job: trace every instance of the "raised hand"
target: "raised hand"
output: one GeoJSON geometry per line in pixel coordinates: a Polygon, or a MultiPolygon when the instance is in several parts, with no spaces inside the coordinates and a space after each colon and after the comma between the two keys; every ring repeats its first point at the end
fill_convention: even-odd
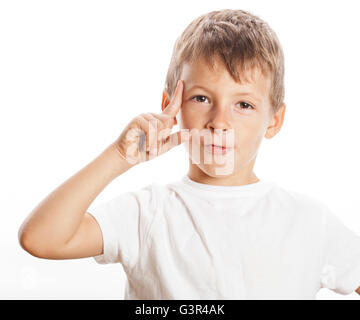
{"type": "Polygon", "coordinates": [[[119,137],[114,143],[120,155],[133,165],[152,159],[168,151],[174,147],[189,139],[189,133],[186,129],[170,134],[175,121],[176,116],[179,111],[182,104],[183,82],[179,79],[173,98],[161,114],[151,113],[144,113],[137,116],[128,124],[119,137]]]}

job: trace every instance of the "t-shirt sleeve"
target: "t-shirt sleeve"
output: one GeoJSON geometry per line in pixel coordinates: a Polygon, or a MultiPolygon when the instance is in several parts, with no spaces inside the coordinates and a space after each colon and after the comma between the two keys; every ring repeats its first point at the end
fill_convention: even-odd
{"type": "Polygon", "coordinates": [[[155,215],[155,194],[151,184],[139,190],[123,193],[105,202],[99,204],[88,209],[88,213],[92,215],[98,223],[101,229],[103,240],[103,254],[93,257],[97,263],[101,264],[116,263],[121,263],[126,269],[130,269],[134,267],[138,261],[141,249],[149,228],[155,215]]]}
{"type": "Polygon", "coordinates": [[[323,215],[324,231],[324,262],[321,275],[321,287],[330,289],[337,293],[345,295],[354,292],[360,285],[360,236],[341,222],[339,218],[326,208],[323,215]]]}

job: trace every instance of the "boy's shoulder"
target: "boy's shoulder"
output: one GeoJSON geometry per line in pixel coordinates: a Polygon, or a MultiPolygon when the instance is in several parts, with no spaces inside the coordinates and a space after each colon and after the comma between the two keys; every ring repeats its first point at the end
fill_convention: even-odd
{"type": "Polygon", "coordinates": [[[316,213],[322,216],[326,214],[332,213],[330,207],[324,201],[317,197],[305,191],[300,191],[292,188],[281,186],[275,183],[275,187],[272,190],[272,195],[279,199],[283,199],[285,203],[300,210],[296,210],[305,214],[311,215],[316,213]]]}
{"type": "MultiPolygon", "coordinates": [[[[273,219],[296,222],[297,223],[317,226],[324,225],[329,218],[335,214],[326,203],[315,196],[303,191],[296,190],[285,186],[285,187],[273,182],[268,182],[272,185],[268,192],[261,197],[248,198],[246,204],[241,203],[244,199],[234,201],[230,204],[228,199],[224,198],[224,208],[231,208],[232,211],[238,204],[242,208],[246,207],[253,208],[259,205],[259,214],[265,214],[272,215],[273,219]]],[[[218,203],[218,198],[211,200],[205,197],[205,202],[197,195],[193,195],[189,189],[184,186],[183,182],[179,179],[167,183],[155,182],[148,184],[141,189],[135,192],[139,205],[144,208],[143,213],[152,211],[152,215],[158,215],[162,208],[169,206],[172,208],[181,208],[184,204],[188,209],[189,200],[193,205],[194,201],[200,201],[196,207],[201,209],[201,204],[215,202],[218,207],[222,208],[223,205],[218,203]]]]}
{"type": "MultiPolygon", "coordinates": [[[[309,193],[302,191],[297,190],[292,188],[283,186],[275,182],[271,181],[264,182],[269,185],[268,192],[265,194],[267,201],[277,201],[285,205],[312,208],[320,209],[326,211],[329,209],[327,204],[315,196],[309,193]]],[[[145,186],[146,187],[142,188],[148,190],[148,192],[152,192],[160,201],[178,194],[179,190],[189,190],[184,188],[184,184],[183,179],[177,179],[166,183],[154,182],[145,186]]]]}

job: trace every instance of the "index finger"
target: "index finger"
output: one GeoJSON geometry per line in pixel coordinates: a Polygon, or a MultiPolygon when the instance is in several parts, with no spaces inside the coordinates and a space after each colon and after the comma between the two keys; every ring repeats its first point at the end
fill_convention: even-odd
{"type": "Polygon", "coordinates": [[[166,114],[172,117],[176,117],[182,103],[183,84],[182,80],[178,80],[177,86],[175,92],[173,99],[172,99],[163,111],[164,112],[161,113],[166,114]]]}

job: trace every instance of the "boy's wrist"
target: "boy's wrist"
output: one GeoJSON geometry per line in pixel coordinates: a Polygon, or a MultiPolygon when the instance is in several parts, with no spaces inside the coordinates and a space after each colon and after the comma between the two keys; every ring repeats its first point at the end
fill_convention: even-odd
{"type": "Polygon", "coordinates": [[[112,143],[105,150],[108,156],[111,160],[112,166],[114,170],[114,174],[117,176],[121,175],[121,174],[136,165],[130,162],[120,154],[120,153],[116,146],[112,143]]]}

